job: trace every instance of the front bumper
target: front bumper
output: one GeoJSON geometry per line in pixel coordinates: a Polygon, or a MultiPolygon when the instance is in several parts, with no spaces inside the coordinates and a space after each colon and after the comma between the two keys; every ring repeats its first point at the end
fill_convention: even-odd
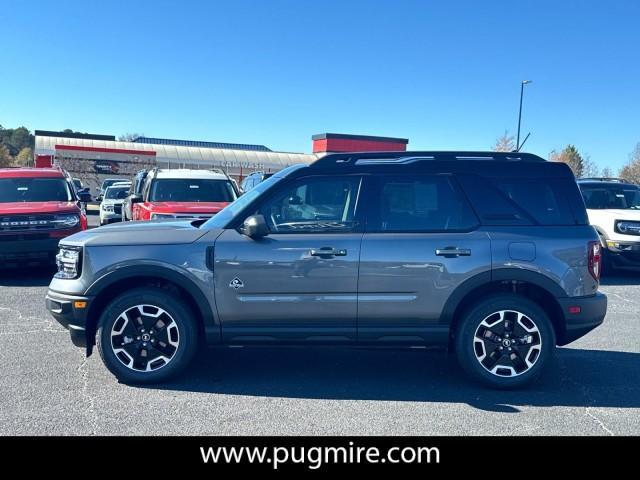
{"type": "Polygon", "coordinates": [[[47,309],[58,322],[69,331],[73,344],[79,347],[87,347],[87,335],[86,337],[87,315],[93,297],[70,295],[64,294],[55,291],[49,290],[45,298],[46,305],[47,309]]]}
{"type": "Polygon", "coordinates": [[[15,264],[46,263],[54,263],[60,238],[47,238],[43,238],[22,234],[0,236],[0,264],[15,264]]]}
{"type": "Polygon", "coordinates": [[[607,248],[605,252],[612,267],[620,269],[640,270],[640,242],[606,240],[607,248]]]}
{"type": "Polygon", "coordinates": [[[585,335],[603,323],[606,314],[607,306],[607,297],[599,291],[596,295],[585,297],[562,298],[558,299],[564,315],[564,327],[557,337],[558,345],[565,345],[570,343],[585,335]],[[569,313],[572,311],[577,311],[578,307],[580,312],[574,313],[569,313]]]}

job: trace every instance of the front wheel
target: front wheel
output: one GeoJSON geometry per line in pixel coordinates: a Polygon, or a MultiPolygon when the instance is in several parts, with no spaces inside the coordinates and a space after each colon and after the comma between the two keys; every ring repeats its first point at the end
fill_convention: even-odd
{"type": "Polygon", "coordinates": [[[457,356],[460,364],[474,378],[493,388],[518,388],[533,381],[541,372],[549,359],[554,353],[556,341],[553,327],[546,313],[536,304],[527,298],[514,294],[502,294],[492,296],[475,304],[464,315],[456,333],[455,343],[457,356]]]}
{"type": "Polygon", "coordinates": [[[192,359],[197,349],[197,330],[190,310],[180,298],[162,289],[149,287],[135,289],[117,297],[109,304],[100,318],[97,336],[97,344],[100,355],[107,368],[123,383],[161,383],[182,371],[192,359]]]}

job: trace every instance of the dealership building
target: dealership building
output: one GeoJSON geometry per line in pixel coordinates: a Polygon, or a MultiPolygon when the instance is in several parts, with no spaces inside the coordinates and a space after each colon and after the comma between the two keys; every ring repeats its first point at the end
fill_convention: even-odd
{"type": "Polygon", "coordinates": [[[132,177],[138,170],[153,168],[170,168],[221,169],[238,181],[253,171],[274,172],[293,164],[308,164],[327,153],[351,151],[405,151],[408,143],[408,139],[328,133],[312,136],[312,153],[298,153],[274,151],[263,145],[212,142],[141,137],[129,142],[118,141],[115,136],[35,130],[34,164],[40,167],[58,165],[66,170],[74,177],[78,177],[88,186],[94,188],[100,185],[105,178],[132,177]]]}

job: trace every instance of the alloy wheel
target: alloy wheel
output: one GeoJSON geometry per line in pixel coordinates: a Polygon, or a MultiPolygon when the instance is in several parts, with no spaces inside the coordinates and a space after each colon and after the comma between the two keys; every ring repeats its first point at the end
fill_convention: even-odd
{"type": "Polygon", "coordinates": [[[542,346],[542,339],[540,331],[534,320],[529,316],[521,312],[513,310],[499,310],[485,317],[476,329],[473,340],[473,347],[476,358],[483,368],[492,374],[501,377],[515,377],[523,374],[531,369],[539,359],[542,346]]]}
{"type": "Polygon", "coordinates": [[[155,371],[167,365],[174,357],[178,349],[180,338],[177,324],[168,312],[161,308],[153,305],[144,304],[131,307],[120,314],[111,328],[111,345],[114,354],[122,364],[132,370],[144,372],[155,371]]]}

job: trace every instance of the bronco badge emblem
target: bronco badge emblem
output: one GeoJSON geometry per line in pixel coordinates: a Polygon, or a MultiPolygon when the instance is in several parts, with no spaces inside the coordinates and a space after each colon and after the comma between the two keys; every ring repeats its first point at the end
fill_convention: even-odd
{"type": "Polygon", "coordinates": [[[234,288],[232,289],[238,290],[239,288],[243,288],[244,286],[243,282],[237,277],[236,277],[229,283],[229,287],[234,288]]]}

